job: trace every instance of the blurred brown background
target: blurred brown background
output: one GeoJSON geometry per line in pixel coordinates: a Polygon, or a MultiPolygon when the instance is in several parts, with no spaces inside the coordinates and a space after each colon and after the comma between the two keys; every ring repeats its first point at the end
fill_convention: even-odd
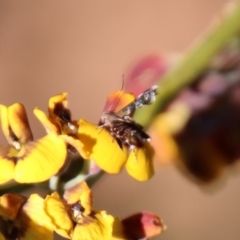
{"type": "MultiPolygon", "coordinates": [[[[47,103],[50,96],[65,91],[69,93],[70,106],[74,120],[83,117],[93,122],[97,122],[101,113],[107,94],[112,91],[120,89],[122,76],[133,62],[146,54],[177,53],[184,52],[204,31],[225,5],[226,0],[182,0],[174,1],[158,0],[104,1],[90,0],[86,1],[60,0],[51,1],[41,0],[25,1],[0,1],[0,103],[9,105],[15,102],[23,102],[27,109],[35,137],[43,136],[44,130],[31,113],[35,106],[47,111],[47,103]]],[[[214,240],[238,240],[240,235],[240,210],[239,206],[240,198],[240,174],[232,174],[222,188],[209,192],[191,182],[172,166],[164,168],[157,166],[155,178],[145,183],[138,183],[125,173],[115,176],[105,176],[93,187],[95,208],[105,209],[110,213],[124,217],[137,211],[149,210],[161,215],[169,229],[156,239],[168,240],[172,239],[191,240],[209,239],[214,240]]],[[[5,141],[1,135],[1,142],[5,141]]]]}

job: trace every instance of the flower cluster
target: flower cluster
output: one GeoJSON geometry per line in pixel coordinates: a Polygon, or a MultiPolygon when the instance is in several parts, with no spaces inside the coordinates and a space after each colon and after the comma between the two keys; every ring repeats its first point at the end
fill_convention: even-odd
{"type": "MultiPolygon", "coordinates": [[[[99,124],[92,124],[84,119],[72,120],[70,110],[68,109],[67,94],[62,93],[50,98],[48,105],[48,115],[36,107],[33,112],[48,133],[44,137],[34,140],[25,109],[22,104],[16,103],[8,107],[0,104],[0,120],[3,133],[9,144],[0,147],[0,184],[4,185],[13,180],[17,183],[36,183],[46,181],[56,175],[60,175],[68,171],[69,163],[74,156],[79,156],[86,161],[92,160],[102,169],[109,173],[119,173],[125,163],[128,173],[139,181],[148,180],[153,174],[153,166],[152,162],[153,152],[149,143],[150,138],[140,125],[132,119],[135,109],[123,116],[119,113],[124,108],[128,109],[138,103],[134,95],[120,91],[110,95],[105,106],[111,106],[109,110],[104,109],[104,114],[108,113],[118,119],[120,126],[115,130],[116,120],[111,121],[111,127],[107,127],[101,123],[102,117],[99,124]],[[143,140],[140,136],[147,136],[143,140]]],[[[28,198],[16,193],[6,193],[0,197],[0,240],[16,239],[29,240],[52,240],[55,232],[65,238],[76,240],[91,240],[95,239],[104,240],[138,239],[149,238],[161,233],[164,229],[160,217],[148,212],[140,212],[122,220],[112,216],[103,211],[97,211],[92,208],[92,193],[86,182],[78,181],[74,186],[66,188],[62,198],[57,191],[43,198],[37,194],[33,194],[28,198]]],[[[155,98],[155,91],[149,100],[146,96],[139,96],[148,104],[155,98]]]]}
{"type": "MultiPolygon", "coordinates": [[[[34,113],[46,130],[47,135],[37,140],[33,140],[33,136],[30,127],[25,109],[22,104],[16,103],[8,107],[0,104],[0,116],[2,131],[8,142],[8,145],[0,147],[0,184],[4,184],[11,180],[14,180],[20,183],[32,183],[45,181],[62,171],[68,164],[69,160],[74,153],[79,153],[83,159],[95,161],[100,168],[109,173],[119,173],[125,163],[127,169],[131,176],[141,181],[148,180],[153,174],[152,158],[153,154],[149,143],[145,143],[133,149],[129,149],[125,143],[120,144],[117,138],[113,136],[109,130],[96,124],[93,124],[83,119],[77,121],[71,119],[71,113],[67,106],[68,105],[66,92],[49,98],[48,115],[36,107],[34,113]]],[[[109,98],[114,106],[113,113],[119,109],[134,101],[135,97],[131,94],[120,91],[112,100],[113,93],[109,98]]],[[[135,136],[131,135],[131,138],[135,136]]]]}
{"type": "Polygon", "coordinates": [[[0,184],[3,184],[13,179],[20,183],[31,183],[45,181],[58,172],[64,164],[67,156],[67,150],[65,141],[57,136],[54,132],[50,132],[45,136],[37,140],[33,141],[33,136],[28,121],[27,115],[24,106],[18,103],[16,103],[8,107],[0,104],[0,112],[1,124],[4,136],[7,138],[8,144],[0,147],[0,184]]]}
{"type": "Polygon", "coordinates": [[[182,89],[170,102],[167,107],[154,121],[150,129],[152,136],[152,144],[155,150],[157,159],[161,162],[170,162],[175,161],[178,167],[185,173],[199,183],[208,183],[221,177],[227,166],[233,166],[240,158],[239,144],[240,140],[240,133],[239,129],[240,113],[239,109],[240,103],[240,42],[239,38],[234,38],[229,43],[221,52],[213,58],[208,67],[197,77],[194,83],[182,89]]]}
{"type": "Polygon", "coordinates": [[[125,219],[121,220],[117,217],[110,216],[104,211],[97,211],[92,209],[92,193],[85,182],[82,182],[65,191],[62,200],[57,192],[55,192],[43,198],[36,194],[32,194],[29,198],[16,194],[6,194],[0,197],[0,240],[12,239],[33,240],[52,240],[54,232],[68,239],[79,240],[88,240],[97,239],[101,240],[128,239],[136,239],[149,238],[161,233],[165,228],[159,217],[151,213],[147,212],[138,213],[125,219]]]}

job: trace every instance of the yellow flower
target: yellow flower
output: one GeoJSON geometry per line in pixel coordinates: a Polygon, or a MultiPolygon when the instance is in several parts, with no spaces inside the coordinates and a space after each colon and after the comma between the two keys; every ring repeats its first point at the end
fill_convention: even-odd
{"type": "Polygon", "coordinates": [[[60,199],[59,195],[56,192],[51,195],[47,196],[44,202],[44,208],[46,213],[54,226],[54,230],[60,235],[66,238],[77,240],[91,240],[96,239],[101,240],[106,240],[111,239],[113,226],[114,222],[114,218],[110,215],[109,215],[104,211],[96,211],[92,210],[92,200],[91,191],[85,182],[82,182],[69,189],[65,191],[64,195],[64,199],[60,199]]]}
{"type": "Polygon", "coordinates": [[[48,218],[43,210],[43,205],[44,201],[41,197],[36,194],[32,194],[27,200],[27,198],[17,194],[9,193],[11,194],[6,194],[0,197],[0,233],[0,239],[8,239],[31,240],[53,240],[53,227],[48,218]]]}
{"type": "MultiPolygon", "coordinates": [[[[153,164],[153,151],[149,143],[144,143],[139,146],[134,147],[134,149],[130,148],[127,144],[116,137],[112,136],[109,130],[91,123],[90,123],[83,119],[80,119],[79,123],[78,136],[84,146],[80,149],[80,154],[82,151],[86,159],[91,159],[96,162],[98,166],[108,173],[115,174],[120,172],[125,163],[126,164],[126,168],[129,174],[136,179],[140,181],[145,181],[152,177],[154,173],[153,164]]],[[[105,106],[104,111],[112,112],[117,114],[121,109],[130,103],[135,99],[132,94],[121,92],[123,91],[119,91],[109,95],[105,106]]]]}
{"type": "MultiPolygon", "coordinates": [[[[124,146],[121,148],[116,140],[110,134],[105,128],[101,129],[96,125],[90,123],[83,119],[80,119],[78,133],[79,131],[79,138],[83,144],[82,150],[85,154],[87,159],[91,159],[96,162],[98,166],[107,172],[112,174],[119,173],[127,160],[128,153],[127,152],[127,148],[124,146]]],[[[83,154],[80,152],[81,156],[83,154]]]]}
{"type": "Polygon", "coordinates": [[[146,143],[141,147],[137,148],[133,151],[131,151],[128,157],[128,159],[126,163],[126,169],[129,174],[130,175],[134,178],[139,181],[145,181],[149,179],[153,176],[154,172],[153,159],[153,155],[154,153],[152,147],[148,144],[150,143],[146,143]]]}
{"type": "Polygon", "coordinates": [[[67,98],[67,93],[65,92],[54,96],[49,99],[48,108],[48,117],[44,112],[37,108],[34,109],[34,113],[39,120],[42,124],[48,133],[53,133],[58,136],[65,141],[68,145],[68,149],[74,151],[73,147],[80,153],[81,153],[83,158],[87,158],[82,150],[81,150],[83,146],[81,142],[78,137],[78,121],[72,121],[71,117],[71,113],[67,106],[68,105],[67,98]]]}
{"type": "MultiPolygon", "coordinates": [[[[88,122],[81,118],[78,122],[71,120],[71,114],[67,106],[67,93],[63,93],[54,96],[49,99],[48,116],[42,111],[38,109],[34,109],[34,113],[41,122],[47,131],[47,132],[56,134],[72,147],[77,150],[84,159],[91,159],[96,162],[98,166],[108,173],[115,174],[120,172],[126,162],[126,168],[130,175],[140,181],[148,180],[154,174],[152,159],[152,149],[148,143],[144,144],[140,147],[138,147],[133,150],[113,137],[108,130],[88,122]]],[[[131,94],[119,91],[109,95],[104,109],[110,111],[118,112],[124,107],[133,101],[136,98],[131,94]]]]}
{"type": "Polygon", "coordinates": [[[47,134],[46,136],[34,141],[24,106],[18,102],[8,107],[0,104],[0,117],[2,130],[4,135],[8,141],[8,145],[0,147],[0,163],[1,167],[0,172],[0,185],[13,179],[21,183],[29,183],[45,181],[58,172],[64,164],[67,153],[65,142],[55,134],[51,133],[47,134]]]}
{"type": "Polygon", "coordinates": [[[176,104],[168,108],[168,110],[160,114],[155,119],[150,128],[150,132],[152,137],[152,145],[154,149],[157,160],[163,164],[171,163],[175,161],[180,158],[180,150],[177,142],[174,136],[181,132],[184,127],[190,118],[191,113],[187,107],[182,104],[176,104]]]}

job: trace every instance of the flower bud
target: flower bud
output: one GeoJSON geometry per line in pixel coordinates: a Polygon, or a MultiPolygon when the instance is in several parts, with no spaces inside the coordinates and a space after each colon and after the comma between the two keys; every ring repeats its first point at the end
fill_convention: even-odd
{"type": "Polygon", "coordinates": [[[162,233],[166,228],[167,227],[163,225],[162,221],[159,216],[152,214],[154,213],[146,212],[141,212],[130,216],[122,220],[123,229],[126,239],[137,239],[150,238],[162,233]]]}

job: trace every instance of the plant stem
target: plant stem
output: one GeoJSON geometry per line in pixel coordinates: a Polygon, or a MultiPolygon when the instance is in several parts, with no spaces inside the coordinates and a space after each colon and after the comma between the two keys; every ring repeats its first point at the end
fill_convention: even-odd
{"type": "Polygon", "coordinates": [[[171,69],[169,71],[159,82],[159,92],[155,103],[148,107],[138,110],[135,115],[135,119],[142,125],[146,127],[150,125],[154,118],[163,108],[171,98],[175,95],[184,87],[190,84],[195,81],[200,73],[206,69],[213,56],[227,44],[229,40],[237,36],[240,32],[240,2],[233,5],[231,11],[224,15],[220,22],[210,31],[205,35],[203,39],[190,49],[190,51],[185,54],[184,58],[180,60],[178,64],[171,69]]]}

